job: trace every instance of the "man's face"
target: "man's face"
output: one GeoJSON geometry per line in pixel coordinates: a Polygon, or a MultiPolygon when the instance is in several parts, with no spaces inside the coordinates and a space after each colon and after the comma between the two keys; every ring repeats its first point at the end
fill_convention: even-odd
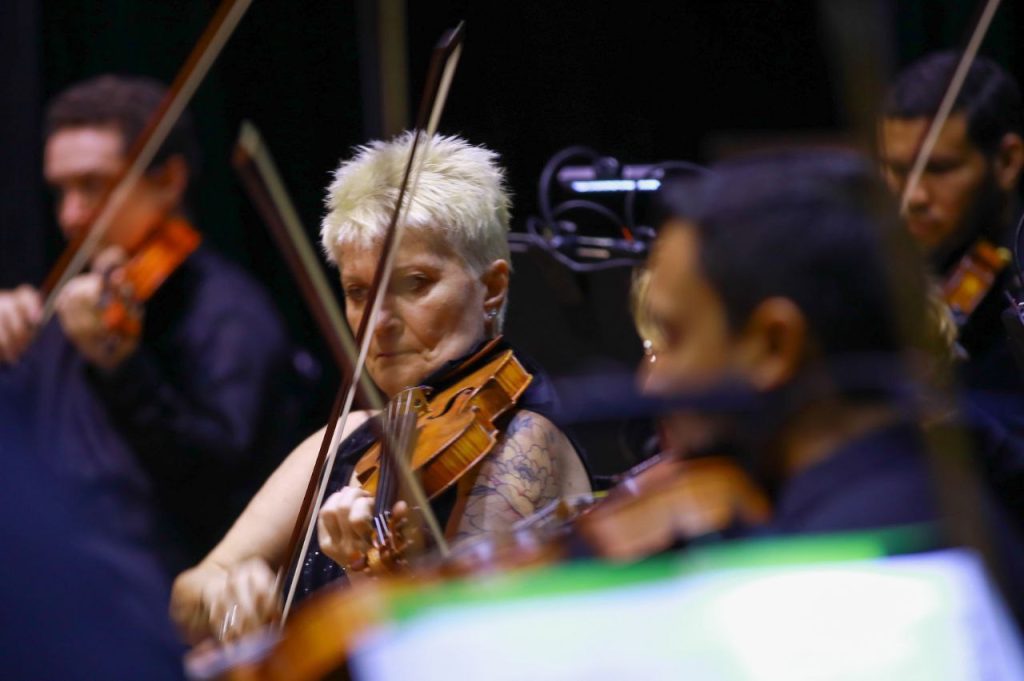
{"type": "MultiPolygon", "coordinates": [[[[651,326],[656,338],[652,339],[651,354],[641,367],[640,382],[644,394],[667,396],[710,388],[729,378],[743,378],[749,365],[742,334],[736,334],[729,326],[724,303],[700,270],[698,236],[693,226],[685,222],[672,222],[663,227],[649,262],[650,278],[645,298],[651,326]]],[[[665,431],[669,447],[682,451],[701,449],[715,442],[725,424],[721,420],[681,413],[665,419],[665,431]]]]}
{"type": "MultiPolygon", "coordinates": [[[[125,163],[122,135],[117,128],[110,126],[62,128],[48,138],[44,151],[44,176],[54,193],[57,223],[66,238],[73,239],[93,222],[102,198],[117,179],[125,163]]],[[[120,245],[129,251],[133,250],[142,236],[173,207],[174,200],[169,196],[160,179],[158,172],[144,175],[129,192],[121,208],[116,214],[104,239],[104,243],[120,245]]]]}
{"type": "MultiPolygon", "coordinates": [[[[960,113],[950,116],[942,129],[920,181],[908,198],[906,220],[909,231],[924,249],[941,260],[966,245],[999,207],[993,205],[993,175],[989,160],[971,141],[968,135],[966,114],[960,113]]],[[[884,118],[879,133],[879,152],[884,178],[893,193],[901,197],[917,152],[931,119],[923,118],[884,118]]]]}

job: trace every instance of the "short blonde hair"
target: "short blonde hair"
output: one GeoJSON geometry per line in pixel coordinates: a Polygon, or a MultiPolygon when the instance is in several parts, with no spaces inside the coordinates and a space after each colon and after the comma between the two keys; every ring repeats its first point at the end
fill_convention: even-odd
{"type": "MultiPolygon", "coordinates": [[[[481,146],[474,146],[460,137],[435,135],[429,143],[415,186],[415,192],[406,212],[405,228],[430,231],[442,237],[476,274],[482,274],[495,259],[510,261],[508,242],[511,203],[503,169],[498,163],[497,154],[481,146]]],[[[335,172],[325,200],[327,212],[322,221],[321,238],[327,257],[337,265],[337,248],[348,243],[368,248],[384,236],[395,205],[414,135],[410,130],[389,141],[375,141],[357,148],[353,157],[341,164],[335,172]]],[[[425,141],[421,139],[420,155],[425,141]]]]}

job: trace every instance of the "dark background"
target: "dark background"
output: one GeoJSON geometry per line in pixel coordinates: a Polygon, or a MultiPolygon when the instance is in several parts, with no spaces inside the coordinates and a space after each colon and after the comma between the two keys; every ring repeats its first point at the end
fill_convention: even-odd
{"type": "MultiPolygon", "coordinates": [[[[952,0],[664,0],[625,3],[460,1],[406,3],[410,102],[417,102],[430,50],[441,31],[463,18],[467,21],[465,48],[441,128],[497,150],[505,160],[515,197],[514,229],[537,210],[537,179],[546,160],[564,146],[583,143],[626,162],[650,162],[674,158],[705,162],[740,148],[781,140],[848,143],[863,139],[864,113],[872,104],[871,85],[884,82],[894,70],[927,51],[961,45],[981,3],[952,0]]],[[[205,158],[194,212],[209,241],[249,269],[273,292],[297,340],[328,360],[283,265],[227,162],[240,122],[248,117],[262,130],[311,237],[317,231],[324,188],[336,163],[380,127],[364,115],[361,40],[358,2],[256,0],[192,103],[205,158]]],[[[142,73],[170,82],[218,4],[210,0],[5,0],[0,18],[3,101],[0,158],[0,287],[39,282],[61,247],[41,177],[39,121],[47,99],[72,82],[103,72],[142,73]]],[[[531,259],[517,257],[508,334],[554,374],[633,366],[641,352],[626,310],[628,270],[572,278],[555,287],[531,259]]],[[[1024,55],[1018,45],[1024,0],[1005,0],[982,50],[1019,76],[1024,75],[1024,55]]],[[[582,432],[599,472],[619,470],[630,462],[618,423],[582,432]]],[[[329,368],[322,383],[325,397],[336,380],[329,368]]]]}

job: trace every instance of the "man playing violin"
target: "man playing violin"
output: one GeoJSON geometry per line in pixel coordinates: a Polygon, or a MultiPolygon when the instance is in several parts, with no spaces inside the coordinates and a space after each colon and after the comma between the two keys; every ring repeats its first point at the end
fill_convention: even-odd
{"type": "MultiPolygon", "coordinates": [[[[495,153],[453,137],[436,136],[426,144],[426,158],[415,182],[390,282],[383,296],[382,311],[373,328],[366,371],[389,399],[405,388],[431,383],[438,370],[470,354],[501,332],[511,276],[507,240],[510,203],[495,153]]],[[[222,541],[200,564],[178,577],[172,594],[171,615],[190,640],[242,634],[276,615],[280,593],[274,572],[287,568],[287,545],[323,436],[321,431],[298,446],[266,483],[222,541]]],[[[543,414],[550,401],[550,388],[537,372],[513,411],[498,422],[498,442],[469,473],[454,504],[432,503],[449,538],[467,537],[505,528],[556,498],[590,489],[587,473],[571,442],[543,414]]],[[[413,136],[407,133],[390,142],[376,142],[359,149],[354,158],[341,164],[328,191],[321,238],[327,255],[339,268],[348,321],[355,329],[371,306],[370,289],[381,256],[382,240],[396,201],[413,136]]],[[[326,499],[317,516],[316,544],[302,568],[313,580],[312,588],[342,573],[340,567],[360,567],[372,542],[371,497],[352,476],[353,464],[373,439],[366,436],[370,414],[361,411],[348,419],[326,499]]]]}
{"type": "MultiPolygon", "coordinates": [[[[198,170],[198,151],[188,117],[180,119],[154,160],[128,194],[86,272],[71,279],[56,298],[56,320],[41,327],[41,293],[28,284],[0,293],[0,369],[18,380],[21,400],[30,405],[38,449],[80,488],[107,536],[160,556],[169,576],[205,552],[252,492],[245,479],[257,468],[263,476],[295,423],[277,395],[289,370],[290,352],[283,325],[264,292],[248,276],[202,244],[191,253],[136,312],[142,327],[137,335],[110,328],[103,317],[111,296],[110,284],[150,232],[168,220],[188,221],[186,193],[198,170]]],[[[124,168],[129,147],[157,110],[166,90],[159,84],[146,78],[102,76],[72,86],[52,100],[45,122],[44,176],[54,193],[57,223],[65,237],[72,241],[90,228],[101,201],[124,168]]]]}
{"type": "MultiPolygon", "coordinates": [[[[927,255],[936,275],[944,282],[951,282],[965,266],[981,261],[994,278],[988,290],[983,289],[974,309],[965,308],[948,292],[945,298],[954,305],[959,329],[958,342],[967,355],[959,374],[965,388],[972,393],[972,400],[1017,434],[1024,429],[1024,377],[1015,364],[1000,315],[1008,307],[1007,292],[1019,289],[1011,260],[1015,228],[1020,215],[1018,189],[1024,161],[1024,149],[1021,93],[1015,80],[994,61],[980,56],[971,65],[951,114],[942,127],[920,180],[906,197],[906,222],[908,230],[927,255]]],[[[902,197],[917,153],[954,73],[959,55],[953,52],[932,53],[911,64],[899,75],[885,99],[878,129],[878,152],[884,178],[893,193],[902,197]]]]}

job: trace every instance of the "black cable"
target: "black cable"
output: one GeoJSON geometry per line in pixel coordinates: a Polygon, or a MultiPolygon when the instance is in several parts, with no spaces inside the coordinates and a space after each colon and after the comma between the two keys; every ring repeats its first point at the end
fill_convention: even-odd
{"type": "Polygon", "coordinates": [[[572,199],[564,202],[555,207],[552,213],[552,217],[556,217],[569,211],[576,210],[589,210],[608,219],[617,231],[622,228],[622,221],[620,216],[610,209],[603,205],[596,202],[584,199],[572,199]]]}
{"type": "Polygon", "coordinates": [[[538,184],[538,207],[545,223],[550,229],[554,229],[554,219],[553,212],[550,202],[550,185],[557,169],[568,160],[576,156],[585,156],[592,162],[600,158],[599,154],[590,147],[575,145],[563,149],[556,153],[548,160],[543,169],[538,184]]]}

